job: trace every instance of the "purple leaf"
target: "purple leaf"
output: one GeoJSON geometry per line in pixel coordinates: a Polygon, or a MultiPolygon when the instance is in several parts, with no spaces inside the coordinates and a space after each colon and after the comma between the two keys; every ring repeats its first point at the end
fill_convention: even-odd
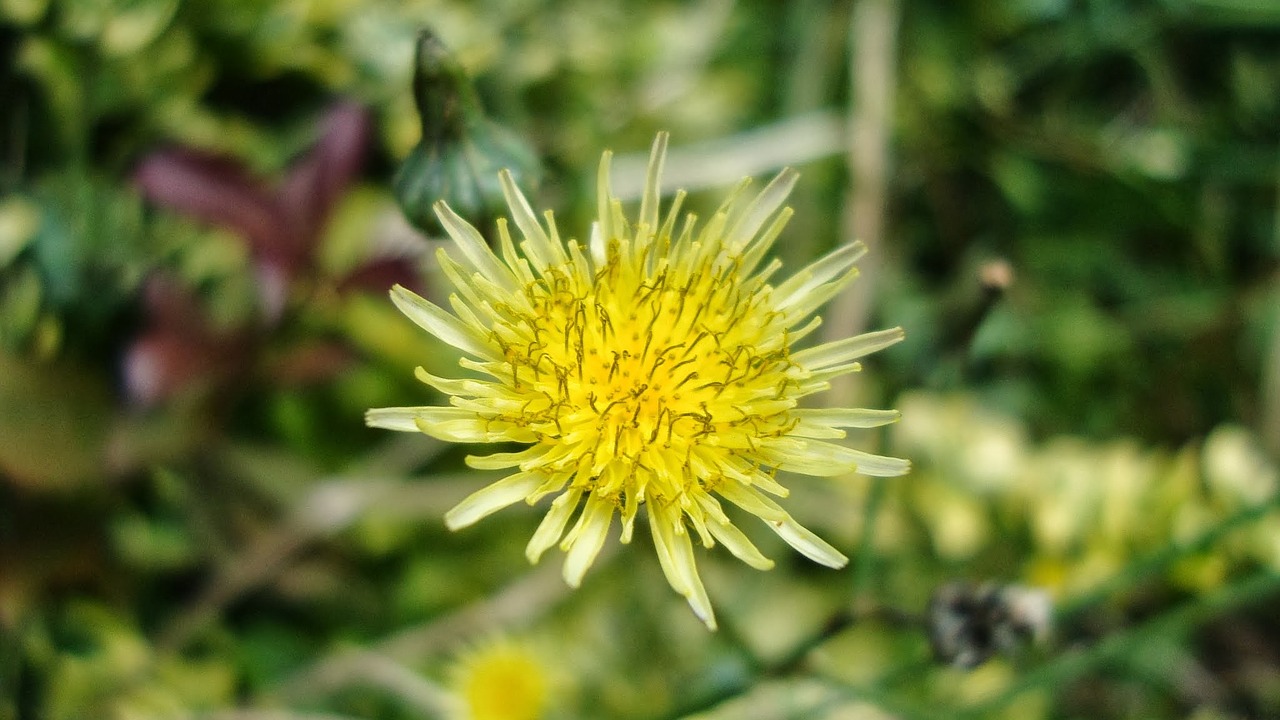
{"type": "Polygon", "coordinates": [[[374,259],[353,270],[339,281],[337,287],[338,291],[343,294],[353,291],[369,291],[384,294],[394,285],[399,284],[417,292],[422,291],[422,280],[415,268],[415,263],[411,258],[401,257],[388,257],[374,259]]]}
{"type": "Polygon", "coordinates": [[[313,148],[293,165],[280,190],[280,203],[298,230],[298,235],[304,246],[303,251],[308,252],[315,246],[331,210],[351,183],[362,165],[370,131],[370,122],[367,112],[357,104],[345,102],[332,107],[321,122],[321,134],[313,148]]]}
{"type": "Polygon", "coordinates": [[[157,152],[144,159],[133,178],[145,196],[156,204],[173,209],[214,225],[239,231],[247,238],[255,254],[269,256],[277,254],[282,246],[297,246],[274,194],[235,160],[185,148],[174,148],[157,152]]]}
{"type": "Polygon", "coordinates": [[[198,384],[211,388],[233,374],[231,369],[242,364],[248,351],[247,338],[242,332],[219,332],[210,326],[206,316],[194,297],[168,276],[155,276],[148,280],[144,289],[143,304],[148,317],[147,327],[129,345],[122,360],[122,378],[125,391],[132,402],[145,406],[152,405],[198,384]]]}

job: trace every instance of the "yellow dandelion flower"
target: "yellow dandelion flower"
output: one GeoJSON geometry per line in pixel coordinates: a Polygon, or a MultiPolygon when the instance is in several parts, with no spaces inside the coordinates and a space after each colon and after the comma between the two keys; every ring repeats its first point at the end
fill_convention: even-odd
{"type": "Polygon", "coordinates": [[[544,715],[549,705],[552,683],[547,664],[528,644],[505,639],[495,639],[473,648],[460,658],[452,674],[452,688],[458,700],[457,720],[536,720],[544,715]]]}
{"type": "Polygon", "coordinates": [[[784,169],[755,198],[742,202],[746,179],[699,231],[693,214],[678,218],[683,191],[660,218],[658,186],[668,138],[660,133],[653,146],[637,223],[631,225],[609,187],[610,152],[604,153],[598,175],[599,213],[587,246],[561,239],[550,210],[541,223],[507,172],[500,181],[523,242],[517,247],[504,220],[499,221],[496,254],[474,228],[441,202],[435,209],[462,258],[438,251],[439,263],[457,291],[449,299],[451,312],[397,286],[391,300],[415,323],[465,354],[458,363],[482,379],[445,379],[418,368],[418,379],[450,397],[450,406],[375,408],[367,413],[368,425],[468,443],[526,442],[524,450],[466,458],[471,468],[518,470],[468,497],[445,516],[450,529],[463,528],[510,504],[556,496],[526,550],[532,563],[557,542],[566,555],[563,575],[576,588],[600,550],[616,514],[621,518],[621,543],[629,543],[640,506],[647,506],[648,523],[664,575],[710,629],[716,627],[712,608],[695,567],[691,535],[709,549],[718,541],[737,557],[760,570],[773,566],[723,512],[722,499],[760,518],[797,551],[826,566],[843,567],[847,557],[795,521],[773,498],[788,495],[776,471],[820,476],[905,474],[910,463],[833,443],[849,428],[875,427],[898,419],[893,410],[799,408],[799,399],[827,389],[831,378],[861,369],[857,359],[902,340],[902,328],[873,332],[800,350],[794,347],[821,324],[814,312],[856,277],[855,263],[866,250],[859,242],[839,248],[777,285],[769,282],[782,263],[765,257],[792,213],[782,205],[799,174],[784,169]]]}

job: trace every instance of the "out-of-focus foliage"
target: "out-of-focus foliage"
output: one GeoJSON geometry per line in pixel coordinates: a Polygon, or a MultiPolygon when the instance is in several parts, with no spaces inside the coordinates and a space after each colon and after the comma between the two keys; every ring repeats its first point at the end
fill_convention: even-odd
{"type": "MultiPolygon", "coordinates": [[[[467,701],[459,667],[485,647],[522,647],[545,663],[547,718],[786,717],[1274,717],[1280,714],[1280,629],[1274,617],[1280,558],[1276,452],[1280,452],[1280,11],[1272,0],[962,0],[796,2],[535,0],[0,0],[0,718],[267,718],[272,711],[354,718],[447,717],[467,701]],[[563,233],[585,238],[599,151],[642,152],[657,129],[673,133],[668,180],[732,185],[746,164],[801,162],[795,217],[777,251],[792,269],[843,239],[852,7],[876,2],[897,10],[887,234],[875,246],[876,325],[905,325],[908,341],[877,359],[859,390],[867,405],[903,409],[885,448],[916,459],[917,473],[892,483],[796,481],[790,509],[855,558],[849,574],[817,569],[794,557],[761,575],[713,552],[700,562],[723,629],[708,635],[668,591],[650,551],[621,547],[569,595],[554,564],[529,570],[521,551],[541,512],[533,509],[450,535],[439,519],[458,499],[491,480],[462,466],[463,453],[421,437],[386,439],[360,425],[365,408],[428,401],[411,368],[451,375],[446,353],[399,316],[384,296],[392,280],[434,291],[431,241],[408,227],[392,193],[394,173],[424,137],[411,86],[418,33],[432,30],[472,82],[486,123],[496,123],[533,148],[543,168],[538,205],[556,207],[563,233]],[[967,672],[932,663],[920,618],[935,587],[958,578],[1045,587],[1058,605],[1053,641],[967,672]]],[[[758,535],[766,554],[788,557],[777,541],[758,535]]]]}
{"type": "Polygon", "coordinates": [[[993,254],[1010,259],[1019,278],[1006,299],[979,327],[972,342],[959,349],[936,318],[914,335],[922,354],[951,356],[920,374],[931,385],[975,384],[992,401],[1029,417],[1038,429],[1083,431],[1099,437],[1125,430],[1156,440],[1202,435],[1223,418],[1258,419],[1260,359],[1274,326],[1276,260],[1280,250],[1274,215],[1280,87],[1280,60],[1272,50],[1276,16],[1260,3],[1163,2],[1140,3],[1008,2],[915,5],[906,11],[899,92],[899,242],[913,271],[899,283],[885,282],[887,307],[901,301],[925,316],[950,315],[965,302],[967,270],[993,254]],[[916,293],[940,293],[952,302],[929,305],[916,293]]]}

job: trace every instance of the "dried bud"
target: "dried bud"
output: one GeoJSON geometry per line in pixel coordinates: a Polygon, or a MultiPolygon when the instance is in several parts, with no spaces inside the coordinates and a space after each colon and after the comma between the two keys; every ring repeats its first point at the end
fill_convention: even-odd
{"type": "Polygon", "coordinates": [[[1052,603],[1046,592],[1040,589],[1014,585],[998,586],[989,583],[977,586],[961,582],[952,582],[939,587],[931,597],[927,619],[929,638],[937,661],[964,669],[970,669],[982,664],[997,653],[1013,654],[1030,644],[1043,641],[1048,635],[1052,613],[1052,603]]]}

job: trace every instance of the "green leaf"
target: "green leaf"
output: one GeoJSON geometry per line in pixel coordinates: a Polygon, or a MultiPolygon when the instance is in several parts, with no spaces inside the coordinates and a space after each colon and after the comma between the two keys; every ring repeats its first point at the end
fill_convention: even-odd
{"type": "Polygon", "coordinates": [[[66,364],[35,365],[6,354],[0,354],[0,452],[0,469],[14,481],[31,489],[58,490],[104,479],[112,415],[112,399],[105,381],[81,368],[66,364]]]}

